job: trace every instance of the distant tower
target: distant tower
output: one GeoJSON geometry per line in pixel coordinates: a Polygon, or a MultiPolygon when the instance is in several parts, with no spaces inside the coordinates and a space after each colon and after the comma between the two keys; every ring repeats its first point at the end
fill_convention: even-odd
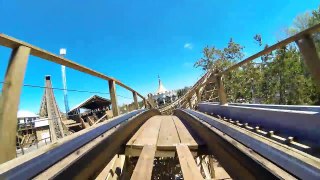
{"type": "Polygon", "coordinates": [[[161,94],[167,92],[167,90],[163,85],[161,81],[159,74],[158,76],[158,89],[156,93],[157,94],[161,94]]]}
{"type": "MultiPolygon", "coordinates": [[[[62,78],[64,93],[64,100],[66,115],[68,118],[69,106],[68,102],[67,89],[66,77],[66,73],[65,66],[64,65],[61,65],[62,78]]],[[[63,57],[66,55],[66,49],[62,48],[60,50],[60,56],[63,57]]]]}

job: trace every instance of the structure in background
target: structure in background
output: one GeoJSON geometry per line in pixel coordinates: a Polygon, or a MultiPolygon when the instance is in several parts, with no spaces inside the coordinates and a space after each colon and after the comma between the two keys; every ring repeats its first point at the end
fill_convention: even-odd
{"type": "Polygon", "coordinates": [[[112,117],[113,117],[113,115],[111,109],[111,101],[102,97],[95,95],[93,95],[72,109],[68,112],[69,121],[75,121],[76,123],[68,125],[66,126],[74,131],[78,131],[85,128],[93,125],[99,122],[101,122],[112,117]]]}
{"type": "MultiPolygon", "coordinates": [[[[66,74],[66,70],[64,65],[61,65],[62,79],[64,91],[64,100],[65,108],[66,116],[69,111],[69,106],[67,92],[67,87],[66,74]]],[[[60,50],[60,56],[63,57],[66,55],[66,49],[62,48],[60,50]]]]}
{"type": "Polygon", "coordinates": [[[172,90],[172,91],[166,89],[162,83],[160,78],[158,75],[158,82],[159,82],[157,91],[153,94],[148,94],[148,99],[153,99],[158,106],[158,107],[172,102],[176,100],[177,99],[177,95],[176,91],[172,90]]]}
{"type": "Polygon", "coordinates": [[[45,91],[42,100],[40,108],[40,114],[39,112],[40,117],[47,118],[48,118],[48,125],[49,123],[51,141],[54,142],[58,139],[62,138],[67,135],[70,134],[69,129],[66,127],[65,122],[67,122],[65,117],[63,113],[60,112],[58,105],[57,105],[52,86],[51,78],[48,74],[46,77],[45,75],[45,91]]]}
{"type": "Polygon", "coordinates": [[[18,122],[16,140],[17,151],[17,155],[24,154],[33,150],[41,146],[50,142],[51,142],[50,135],[48,120],[49,119],[45,118],[40,119],[39,116],[32,112],[21,110],[22,111],[18,111],[18,122]]]}

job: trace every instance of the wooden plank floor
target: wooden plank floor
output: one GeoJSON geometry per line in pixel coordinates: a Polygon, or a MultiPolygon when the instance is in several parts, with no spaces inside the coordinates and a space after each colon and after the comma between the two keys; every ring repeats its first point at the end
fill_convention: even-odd
{"type": "Polygon", "coordinates": [[[203,178],[200,172],[192,155],[189,149],[186,145],[177,145],[176,148],[183,175],[183,178],[186,180],[199,180],[203,179],[203,178]]]}
{"type": "Polygon", "coordinates": [[[176,152],[176,145],[182,144],[188,146],[190,150],[197,150],[200,144],[202,146],[202,142],[197,139],[193,137],[189,130],[181,121],[178,117],[174,116],[169,116],[157,115],[159,116],[154,116],[145,122],[126,144],[126,155],[135,156],[139,156],[144,146],[149,145],[155,145],[157,150],[156,152],[156,156],[166,157],[170,157],[175,156],[176,152]]]}
{"type": "Polygon", "coordinates": [[[131,178],[131,180],[149,180],[151,179],[154,161],[155,151],[156,153],[156,147],[154,146],[146,145],[148,146],[144,146],[136,166],[133,172],[133,174],[131,178]]]}

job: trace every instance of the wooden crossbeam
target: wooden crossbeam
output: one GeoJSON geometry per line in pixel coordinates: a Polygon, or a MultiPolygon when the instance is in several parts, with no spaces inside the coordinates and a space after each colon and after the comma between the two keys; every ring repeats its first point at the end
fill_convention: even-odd
{"type": "Polygon", "coordinates": [[[102,120],[106,118],[108,114],[107,113],[104,115],[99,119],[93,123],[93,125],[99,123],[100,121],[104,121],[102,120]]]}
{"type": "Polygon", "coordinates": [[[133,172],[133,174],[131,178],[131,180],[150,180],[152,175],[153,166],[156,149],[156,146],[152,145],[146,145],[148,146],[144,146],[142,151],[140,155],[136,166],[133,172]]]}
{"type": "Polygon", "coordinates": [[[199,180],[203,179],[203,178],[199,170],[191,153],[188,147],[189,146],[184,145],[180,144],[182,145],[177,145],[176,148],[179,160],[183,175],[183,178],[186,180],[199,180]]]}

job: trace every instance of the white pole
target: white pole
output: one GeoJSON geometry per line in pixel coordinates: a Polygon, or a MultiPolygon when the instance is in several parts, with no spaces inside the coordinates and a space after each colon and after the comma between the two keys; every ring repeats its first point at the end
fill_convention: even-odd
{"type": "MultiPolygon", "coordinates": [[[[68,102],[67,89],[66,74],[65,66],[63,65],[61,65],[62,79],[63,85],[64,99],[65,107],[66,115],[68,118],[69,106],[68,102]]],[[[66,55],[66,49],[62,48],[60,50],[60,56],[63,57],[66,55]]]]}

